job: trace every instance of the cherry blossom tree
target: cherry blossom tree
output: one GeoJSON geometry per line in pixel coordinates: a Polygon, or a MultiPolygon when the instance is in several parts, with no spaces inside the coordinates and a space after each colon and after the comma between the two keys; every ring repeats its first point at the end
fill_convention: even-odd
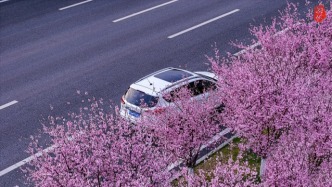
{"type": "Polygon", "coordinates": [[[259,43],[260,47],[251,49],[241,45],[237,46],[247,50],[238,56],[231,55],[227,58],[220,58],[217,53],[216,58],[210,58],[213,70],[219,76],[220,97],[225,105],[225,109],[222,115],[222,123],[235,130],[247,143],[247,148],[251,149],[262,157],[267,159],[267,174],[262,177],[268,186],[326,186],[330,186],[331,176],[327,171],[331,167],[332,139],[331,135],[332,93],[332,12],[327,11],[327,18],[321,23],[312,22],[312,15],[308,14],[306,18],[301,19],[295,5],[289,4],[287,8],[282,14],[279,20],[275,19],[269,27],[258,26],[251,29],[252,34],[257,38],[253,43],[259,43]]]}
{"type": "MultiPolygon", "coordinates": [[[[266,172],[264,176],[264,184],[267,186],[331,186],[331,182],[332,176],[331,172],[332,166],[331,159],[331,141],[329,141],[330,146],[320,146],[329,149],[328,150],[318,153],[317,148],[317,142],[313,141],[312,137],[305,135],[308,132],[302,132],[296,131],[295,134],[288,134],[287,136],[280,138],[280,142],[273,152],[267,157],[266,172]]],[[[327,133],[331,133],[331,127],[328,131],[327,133]]]]}
{"type": "Polygon", "coordinates": [[[44,131],[51,137],[53,148],[48,150],[48,152],[42,150],[38,144],[38,139],[34,140],[31,148],[32,154],[40,150],[43,154],[29,163],[30,166],[25,169],[31,182],[37,186],[143,186],[152,186],[159,185],[170,179],[171,175],[167,169],[169,163],[168,156],[161,151],[160,148],[154,145],[156,140],[152,141],[151,136],[147,136],[145,128],[138,126],[134,126],[123,120],[119,117],[103,110],[102,101],[91,101],[91,106],[81,110],[79,114],[71,114],[68,120],[61,117],[55,118],[50,116],[47,127],[45,123],[44,131]]]}
{"type": "Polygon", "coordinates": [[[150,128],[154,137],[159,140],[160,145],[163,149],[164,152],[171,156],[173,163],[179,161],[183,162],[185,166],[191,169],[196,165],[200,151],[214,135],[221,131],[221,125],[218,118],[218,112],[215,107],[217,104],[214,95],[214,90],[207,88],[206,92],[199,95],[194,96],[192,90],[190,90],[186,87],[171,93],[165,93],[164,97],[172,103],[169,106],[162,108],[163,112],[153,112],[141,121],[142,125],[150,128]]]}

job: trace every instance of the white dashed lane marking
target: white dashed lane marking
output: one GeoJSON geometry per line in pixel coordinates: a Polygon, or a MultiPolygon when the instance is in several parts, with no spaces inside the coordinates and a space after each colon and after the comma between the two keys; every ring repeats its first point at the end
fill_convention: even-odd
{"type": "Polygon", "coordinates": [[[168,36],[169,39],[173,38],[188,32],[203,26],[217,20],[232,14],[237,12],[241,10],[238,9],[236,9],[234,10],[229,12],[221,15],[217,17],[211,19],[199,24],[184,30],[172,35],[168,36]]]}
{"type": "Polygon", "coordinates": [[[59,9],[60,11],[70,8],[83,4],[93,1],[94,0],[87,0],[82,2],[81,2],[67,6],[59,9]]]}
{"type": "Polygon", "coordinates": [[[0,106],[0,110],[4,109],[5,108],[15,104],[19,102],[15,100],[14,100],[10,102],[0,106]]]}
{"type": "Polygon", "coordinates": [[[131,14],[127,16],[117,19],[113,21],[114,23],[117,22],[133,17],[146,12],[153,10],[157,8],[160,8],[161,7],[175,2],[179,0],[173,0],[153,7],[146,9],[136,13],[131,14]]]}

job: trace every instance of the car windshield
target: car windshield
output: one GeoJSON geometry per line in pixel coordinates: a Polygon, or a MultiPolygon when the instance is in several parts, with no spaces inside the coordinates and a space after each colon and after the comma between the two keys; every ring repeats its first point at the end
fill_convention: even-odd
{"type": "Polygon", "coordinates": [[[152,96],[140,91],[136,90],[130,87],[125,95],[125,100],[130,103],[134,105],[142,107],[146,106],[149,107],[153,107],[157,104],[158,100],[158,97],[152,96]]]}

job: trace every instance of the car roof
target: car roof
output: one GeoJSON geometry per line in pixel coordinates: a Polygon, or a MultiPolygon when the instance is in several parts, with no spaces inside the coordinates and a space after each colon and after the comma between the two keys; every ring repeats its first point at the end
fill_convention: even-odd
{"type": "Polygon", "coordinates": [[[157,96],[160,92],[168,88],[169,87],[179,83],[180,82],[197,77],[199,76],[196,74],[182,69],[169,67],[158,71],[144,77],[140,79],[131,85],[130,87],[144,92],[148,94],[153,96],[157,96]]]}

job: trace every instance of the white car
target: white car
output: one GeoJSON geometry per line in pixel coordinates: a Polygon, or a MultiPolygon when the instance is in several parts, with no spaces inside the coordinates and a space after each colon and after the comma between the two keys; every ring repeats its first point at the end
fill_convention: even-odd
{"type": "Polygon", "coordinates": [[[204,91],[213,89],[212,90],[216,88],[217,77],[213,73],[209,72],[192,72],[181,69],[169,67],[158,71],[144,77],[132,84],[130,86],[126,92],[121,98],[121,102],[120,115],[127,120],[134,122],[138,120],[146,112],[160,112],[165,107],[172,105],[172,98],[162,95],[166,93],[171,93],[185,87],[189,89],[193,95],[193,99],[200,99],[204,95],[205,97],[208,93],[204,91]]]}

